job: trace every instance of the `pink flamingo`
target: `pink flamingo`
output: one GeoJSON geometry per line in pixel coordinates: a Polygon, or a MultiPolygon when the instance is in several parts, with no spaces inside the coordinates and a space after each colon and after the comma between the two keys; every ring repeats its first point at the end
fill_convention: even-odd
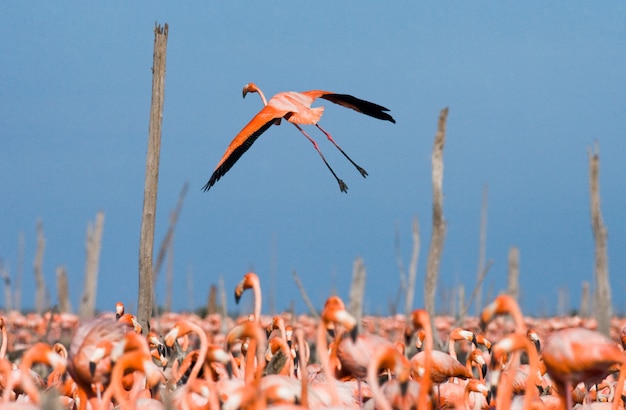
{"type": "Polygon", "coordinates": [[[599,382],[607,376],[612,367],[625,363],[624,354],[613,341],[600,333],[583,328],[567,328],[551,334],[546,341],[542,353],[543,358],[548,373],[556,383],[559,392],[564,406],[572,408],[572,398],[571,393],[572,387],[583,381],[589,390],[590,385],[599,382]]]}
{"type": "Polygon", "coordinates": [[[342,150],[329,133],[320,127],[318,123],[324,111],[324,107],[311,108],[311,104],[319,97],[378,119],[385,120],[395,123],[393,117],[387,113],[388,109],[379,105],[348,95],[319,90],[314,90],[302,92],[284,92],[276,94],[268,102],[259,88],[253,83],[248,83],[242,90],[244,98],[247,93],[258,92],[265,106],[237,135],[231,142],[212,175],[203,189],[207,191],[221,178],[250,147],[259,136],[274,124],[279,124],[282,118],[292,123],[313,145],[330,171],[337,181],[342,192],[347,192],[348,187],[335,173],[326,160],[316,142],[297,124],[315,124],[340,151],[357,169],[363,177],[367,177],[367,172],[359,166],[342,150]]]}

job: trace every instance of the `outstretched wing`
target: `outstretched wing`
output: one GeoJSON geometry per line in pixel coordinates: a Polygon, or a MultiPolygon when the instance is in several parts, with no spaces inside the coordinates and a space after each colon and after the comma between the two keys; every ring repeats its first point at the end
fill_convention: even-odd
{"type": "Polygon", "coordinates": [[[277,110],[271,106],[265,106],[238,134],[231,142],[207,183],[204,185],[203,190],[208,191],[223,175],[227,173],[242,155],[247,151],[257,138],[279,119],[283,117],[287,112],[277,110]]]}
{"type": "Polygon", "coordinates": [[[345,94],[325,93],[318,96],[332,102],[354,110],[364,114],[378,119],[385,120],[395,123],[396,122],[392,116],[386,112],[390,110],[380,105],[345,94]]]}

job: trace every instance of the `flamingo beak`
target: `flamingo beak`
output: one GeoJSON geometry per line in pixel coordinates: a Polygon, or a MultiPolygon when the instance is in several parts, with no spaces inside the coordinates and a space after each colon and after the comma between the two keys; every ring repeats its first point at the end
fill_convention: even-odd
{"type": "Polygon", "coordinates": [[[89,371],[91,376],[94,377],[96,369],[97,364],[95,362],[91,361],[89,363],[89,371]]]}
{"type": "Polygon", "coordinates": [[[406,396],[408,389],[409,384],[409,380],[407,378],[407,380],[400,382],[400,391],[402,397],[406,396]]]}
{"type": "Polygon", "coordinates": [[[350,336],[353,343],[356,343],[356,341],[358,334],[358,326],[354,326],[350,331],[350,336]]]}
{"type": "Polygon", "coordinates": [[[486,364],[483,364],[481,367],[483,378],[486,376],[488,367],[486,364]]]}
{"type": "Polygon", "coordinates": [[[228,361],[225,365],[225,368],[227,372],[229,379],[232,379],[233,377],[233,366],[232,361],[228,361]]]}

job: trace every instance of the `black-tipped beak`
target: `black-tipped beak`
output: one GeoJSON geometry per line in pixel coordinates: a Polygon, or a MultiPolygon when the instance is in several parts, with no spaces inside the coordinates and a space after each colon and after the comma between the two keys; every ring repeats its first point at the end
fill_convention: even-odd
{"type": "Polygon", "coordinates": [[[228,361],[225,365],[225,366],[229,379],[232,379],[233,377],[233,366],[232,361],[228,361]]]}
{"type": "Polygon", "coordinates": [[[97,365],[95,362],[91,361],[89,363],[89,371],[91,376],[94,377],[97,365]]]}
{"type": "MultiPolygon", "coordinates": [[[[490,391],[488,392],[487,393],[486,400],[488,405],[491,405],[492,398],[492,392],[490,391]]],[[[494,396],[495,396],[495,392],[493,395],[494,396]]]]}
{"type": "Polygon", "coordinates": [[[167,357],[168,354],[166,346],[164,345],[159,344],[158,346],[157,344],[157,350],[160,356],[167,357]]]}
{"type": "Polygon", "coordinates": [[[486,376],[488,367],[486,364],[484,364],[481,366],[482,376],[484,378],[486,376]]]}
{"type": "Polygon", "coordinates": [[[485,333],[487,325],[487,321],[486,323],[485,321],[481,319],[480,324],[480,328],[482,333],[485,333]]]}
{"type": "Polygon", "coordinates": [[[116,321],[120,319],[121,317],[122,316],[118,313],[116,313],[116,321]]]}
{"type": "Polygon", "coordinates": [[[409,384],[409,380],[405,380],[405,381],[400,382],[400,392],[402,397],[406,396],[408,389],[409,384]]]}
{"type": "Polygon", "coordinates": [[[497,387],[498,386],[494,385],[490,387],[490,391],[488,393],[488,402],[492,401],[491,400],[491,399],[495,399],[497,396],[497,387]]]}
{"type": "Polygon", "coordinates": [[[242,98],[244,98],[244,100],[248,92],[247,89],[247,87],[243,89],[242,92],[242,98]]]}
{"type": "Polygon", "coordinates": [[[475,346],[477,346],[477,342],[475,334],[473,334],[472,337],[472,344],[475,346]]]}
{"type": "Polygon", "coordinates": [[[534,344],[538,353],[539,353],[541,348],[541,344],[540,340],[536,339],[538,340],[534,340],[534,344]]]}
{"type": "Polygon", "coordinates": [[[358,327],[356,326],[354,326],[352,330],[350,332],[350,336],[352,340],[353,343],[355,343],[358,335],[358,327]]]}
{"type": "MultiPolygon", "coordinates": [[[[240,300],[241,296],[242,295],[237,293],[239,292],[235,291],[234,296],[235,296],[235,300],[236,304],[238,304],[240,300]]],[[[245,97],[245,94],[244,95],[245,97]]]]}

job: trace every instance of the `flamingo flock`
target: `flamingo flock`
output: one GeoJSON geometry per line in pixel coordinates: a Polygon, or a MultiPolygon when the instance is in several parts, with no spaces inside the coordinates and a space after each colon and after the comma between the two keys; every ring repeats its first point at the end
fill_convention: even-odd
{"type": "Polygon", "coordinates": [[[132,314],[124,312],[124,304],[81,323],[71,314],[21,315],[10,311],[0,318],[2,341],[0,348],[0,409],[212,409],[378,409],[382,410],[439,409],[624,409],[626,322],[614,319],[611,339],[593,330],[595,322],[572,318],[539,320],[525,317],[513,298],[502,294],[484,308],[479,318],[470,318],[460,323],[449,317],[430,317],[424,309],[415,309],[407,319],[400,315],[389,318],[364,317],[359,323],[338,296],[328,297],[318,319],[307,316],[277,315],[272,317],[262,316],[261,285],[256,273],[247,273],[234,291],[238,302],[249,288],[253,291],[254,309],[250,314],[223,324],[221,317],[212,315],[205,319],[192,315],[169,313],[151,321],[151,330],[143,333],[132,314]]]}

